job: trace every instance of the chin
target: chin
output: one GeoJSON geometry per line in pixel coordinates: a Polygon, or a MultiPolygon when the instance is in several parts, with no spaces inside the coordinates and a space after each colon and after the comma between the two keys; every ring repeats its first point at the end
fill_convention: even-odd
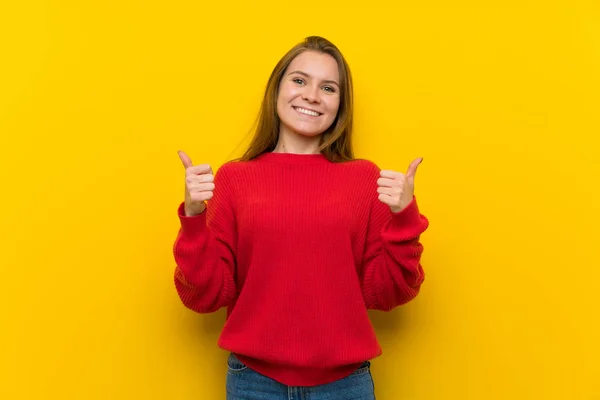
{"type": "Polygon", "coordinates": [[[295,133],[301,136],[307,137],[308,138],[312,138],[317,137],[322,135],[324,133],[321,131],[310,131],[294,130],[295,133]]]}
{"type": "Polygon", "coordinates": [[[322,135],[328,129],[320,127],[312,126],[307,126],[303,124],[288,124],[287,126],[290,131],[302,136],[309,138],[317,137],[322,135]]]}

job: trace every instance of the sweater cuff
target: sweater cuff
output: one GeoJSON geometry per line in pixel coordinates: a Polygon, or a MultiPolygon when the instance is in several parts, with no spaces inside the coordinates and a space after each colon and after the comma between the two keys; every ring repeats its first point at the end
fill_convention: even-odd
{"type": "Polygon", "coordinates": [[[395,228],[405,228],[411,226],[418,226],[422,224],[422,217],[419,210],[415,196],[414,195],[412,201],[401,211],[397,213],[392,213],[392,217],[390,223],[390,227],[395,228]]]}
{"type": "Polygon", "coordinates": [[[201,234],[206,228],[206,209],[201,213],[197,215],[193,216],[186,216],[185,213],[184,201],[179,206],[177,211],[181,226],[182,232],[187,235],[196,236],[201,234]]]}

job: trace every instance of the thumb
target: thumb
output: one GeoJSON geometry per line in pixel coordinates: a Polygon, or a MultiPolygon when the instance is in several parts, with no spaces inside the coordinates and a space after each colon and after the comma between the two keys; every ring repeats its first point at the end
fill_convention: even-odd
{"type": "Polygon", "coordinates": [[[417,168],[423,160],[423,158],[421,157],[412,161],[408,168],[406,175],[406,177],[412,179],[413,181],[416,174],[417,168]]]}
{"type": "Polygon", "coordinates": [[[185,168],[188,168],[193,166],[192,160],[191,159],[184,151],[180,150],[179,149],[178,154],[185,168]]]}

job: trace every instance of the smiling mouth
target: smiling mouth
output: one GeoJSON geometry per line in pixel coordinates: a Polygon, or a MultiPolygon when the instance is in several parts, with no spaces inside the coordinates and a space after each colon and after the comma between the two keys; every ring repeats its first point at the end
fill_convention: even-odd
{"type": "Polygon", "coordinates": [[[309,116],[317,117],[321,115],[323,115],[322,114],[312,110],[307,109],[300,107],[293,107],[298,113],[309,116]]]}

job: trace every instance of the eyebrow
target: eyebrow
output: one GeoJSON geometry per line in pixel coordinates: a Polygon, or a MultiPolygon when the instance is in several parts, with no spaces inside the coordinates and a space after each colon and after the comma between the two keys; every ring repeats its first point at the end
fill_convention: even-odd
{"type": "MultiPolygon", "coordinates": [[[[297,70],[287,74],[288,76],[294,74],[299,74],[304,76],[308,78],[311,78],[311,76],[303,71],[297,70]]],[[[325,80],[322,82],[327,83],[334,84],[339,87],[340,87],[339,83],[333,80],[325,80]]]]}

